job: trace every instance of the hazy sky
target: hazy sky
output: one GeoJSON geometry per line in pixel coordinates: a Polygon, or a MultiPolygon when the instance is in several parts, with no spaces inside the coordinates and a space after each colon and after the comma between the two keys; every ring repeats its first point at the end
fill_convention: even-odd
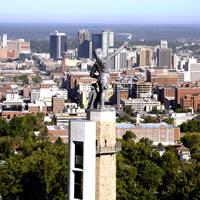
{"type": "Polygon", "coordinates": [[[161,23],[169,24],[173,23],[176,24],[180,23],[181,24],[200,24],[200,0],[9,0],[0,0],[0,22],[51,22],[82,23],[107,23],[148,24],[163,24],[161,23]]]}

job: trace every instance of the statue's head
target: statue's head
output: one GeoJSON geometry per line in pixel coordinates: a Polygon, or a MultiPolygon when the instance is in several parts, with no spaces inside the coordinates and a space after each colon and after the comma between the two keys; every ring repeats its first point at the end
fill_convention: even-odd
{"type": "Polygon", "coordinates": [[[97,57],[97,58],[102,59],[103,57],[103,52],[101,48],[97,48],[96,50],[95,48],[95,53],[97,57]]]}

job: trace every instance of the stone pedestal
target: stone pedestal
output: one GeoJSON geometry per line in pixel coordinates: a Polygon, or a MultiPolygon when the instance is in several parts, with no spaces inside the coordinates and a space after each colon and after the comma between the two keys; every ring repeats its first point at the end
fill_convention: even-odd
{"type": "Polygon", "coordinates": [[[96,196],[95,200],[116,200],[116,153],[118,149],[117,150],[116,139],[116,112],[117,111],[108,109],[108,110],[104,109],[106,110],[91,110],[88,114],[88,119],[96,122],[96,196]]]}

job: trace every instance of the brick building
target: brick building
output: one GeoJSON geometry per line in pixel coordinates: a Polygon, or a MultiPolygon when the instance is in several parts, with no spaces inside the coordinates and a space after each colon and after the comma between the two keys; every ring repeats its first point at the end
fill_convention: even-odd
{"type": "Polygon", "coordinates": [[[154,85],[158,85],[167,87],[170,86],[177,86],[179,84],[179,80],[180,76],[178,72],[174,71],[172,71],[165,69],[155,69],[157,70],[153,69],[149,69],[151,70],[147,70],[147,81],[150,82],[154,85]]]}
{"type": "Polygon", "coordinates": [[[39,112],[40,110],[40,109],[39,105],[31,103],[28,104],[28,109],[29,113],[35,114],[39,112]]]}
{"type": "Polygon", "coordinates": [[[190,84],[184,84],[180,87],[176,87],[175,94],[176,106],[180,106],[181,100],[181,98],[186,98],[184,97],[188,95],[195,96],[199,96],[200,94],[200,87],[197,86],[189,83],[190,84]]]}
{"type": "Polygon", "coordinates": [[[199,111],[200,109],[200,95],[198,96],[187,95],[185,96],[184,97],[180,99],[180,106],[182,109],[188,111],[186,110],[193,109],[195,111],[199,111]]]}
{"type": "Polygon", "coordinates": [[[55,113],[63,113],[64,109],[64,107],[65,101],[63,97],[58,96],[54,96],[52,102],[52,106],[54,114],[55,113]]]}
{"type": "Polygon", "coordinates": [[[2,113],[1,114],[4,119],[8,119],[8,120],[13,118],[14,117],[18,117],[24,115],[22,111],[2,111],[2,113]]]}

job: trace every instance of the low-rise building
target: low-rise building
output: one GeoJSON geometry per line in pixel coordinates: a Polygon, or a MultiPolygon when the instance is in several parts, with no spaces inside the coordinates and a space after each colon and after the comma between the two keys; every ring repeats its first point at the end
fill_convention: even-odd
{"type": "Polygon", "coordinates": [[[176,148],[176,152],[180,159],[184,161],[189,161],[187,160],[191,159],[191,154],[189,149],[184,146],[181,146],[176,148]]]}
{"type": "Polygon", "coordinates": [[[65,113],[56,113],[55,116],[57,124],[58,125],[64,125],[68,124],[70,120],[81,119],[86,119],[86,116],[85,109],[75,108],[68,108],[65,113]]]}
{"type": "Polygon", "coordinates": [[[132,131],[136,136],[136,142],[143,138],[147,138],[151,140],[153,143],[153,145],[157,145],[160,143],[163,145],[174,145],[177,140],[180,140],[180,129],[166,123],[162,122],[163,123],[153,123],[141,124],[135,125],[127,123],[120,123],[116,125],[116,133],[118,138],[122,138],[122,137],[126,132],[127,131],[132,131]]]}
{"type": "Polygon", "coordinates": [[[158,110],[164,110],[164,106],[162,105],[160,101],[158,101],[150,99],[143,99],[140,98],[136,99],[125,99],[121,100],[121,101],[123,105],[123,106],[127,106],[128,105],[132,106],[133,110],[136,112],[142,112],[144,111],[149,112],[153,110],[155,107],[158,110]]]}
{"type": "Polygon", "coordinates": [[[51,126],[47,126],[47,130],[49,142],[50,141],[54,143],[59,137],[61,139],[63,143],[68,143],[68,126],[64,125],[54,126],[56,125],[49,125],[51,126]]]}
{"type": "Polygon", "coordinates": [[[189,113],[173,113],[171,116],[171,118],[175,119],[174,120],[174,124],[175,126],[179,126],[183,123],[189,121],[187,120],[192,120],[196,115],[189,113]]]}

